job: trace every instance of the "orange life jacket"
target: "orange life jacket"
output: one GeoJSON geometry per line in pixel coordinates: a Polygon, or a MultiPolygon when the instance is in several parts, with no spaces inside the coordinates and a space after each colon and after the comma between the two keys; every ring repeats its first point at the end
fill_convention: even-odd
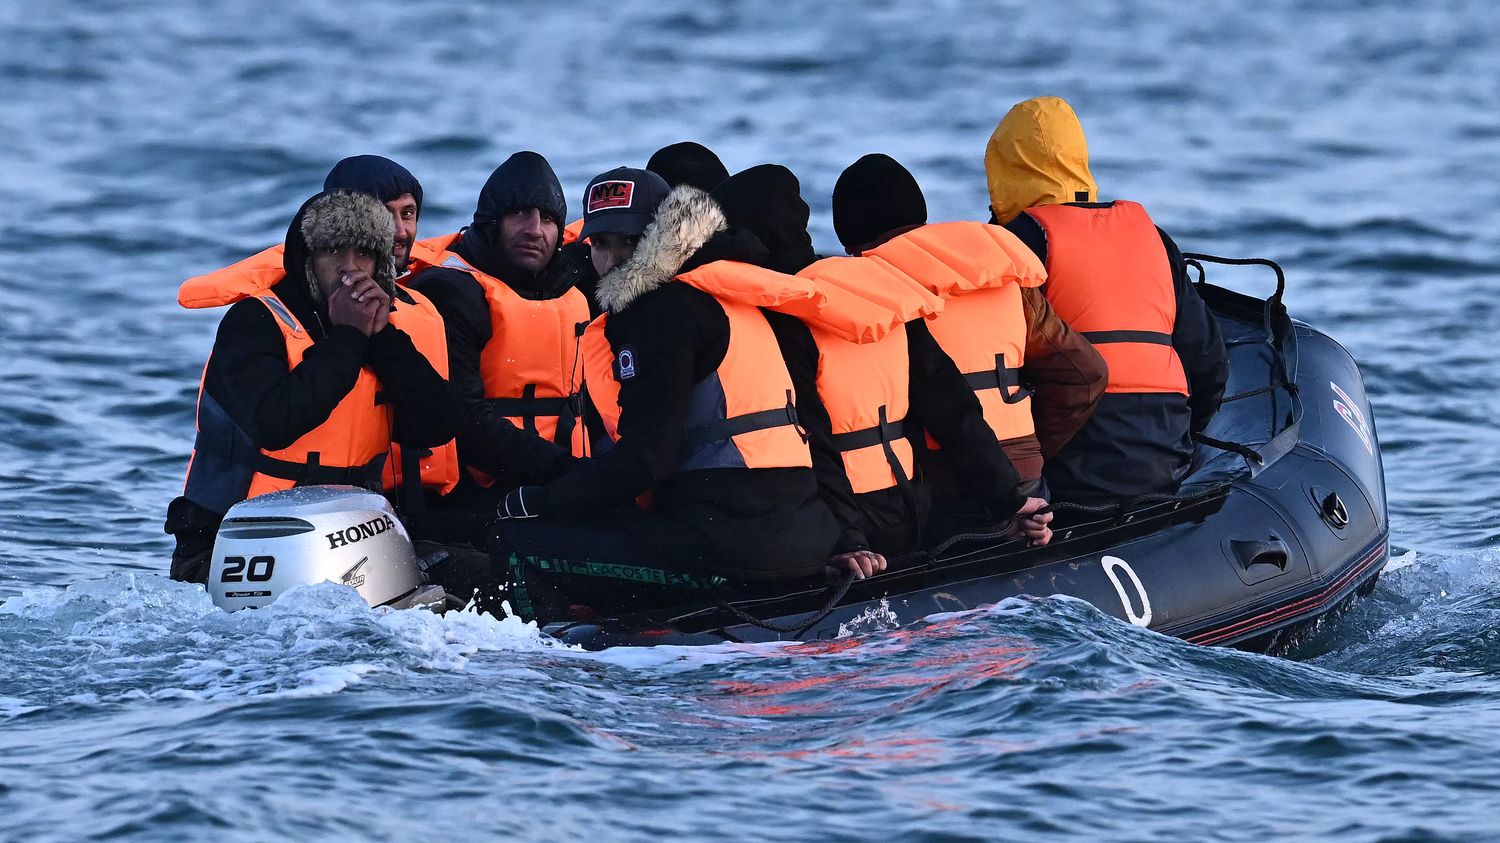
{"type": "Polygon", "coordinates": [[[1176,315],[1176,293],[1165,247],[1154,223],[1140,204],[1117,200],[1106,206],[1046,205],[1026,210],[1044,228],[1047,241],[1047,281],[1044,292],[1056,313],[1094,345],[1109,366],[1108,393],[1188,393],[1185,371],[1171,341],[1176,315]]]}
{"type": "MultiPolygon", "coordinates": [[[[391,428],[388,410],[377,403],[380,385],[372,371],[363,367],[355,383],[325,421],[287,447],[274,450],[258,449],[200,384],[197,435],[183,494],[198,504],[220,514],[242,499],[307,484],[346,484],[380,489],[382,471],[391,443],[391,428]]],[[[270,312],[285,341],[289,367],[297,366],[314,341],[281,300],[271,292],[255,296],[270,312]]]]}
{"type": "MultiPolygon", "coordinates": [[[[480,371],[487,398],[510,423],[571,450],[576,457],[587,454],[586,433],[579,421],[583,371],[580,357],[579,340],[590,316],[586,296],[574,287],[554,299],[534,300],[523,298],[505,283],[478,270],[453,251],[445,249],[435,264],[468,272],[483,288],[490,313],[491,337],[480,352],[480,371]]],[[[471,466],[469,471],[482,486],[493,485],[493,479],[471,466]]]]}
{"type": "Polygon", "coordinates": [[[561,236],[563,244],[573,243],[580,239],[581,232],[585,221],[581,218],[568,224],[562,229],[561,236]]]}
{"type": "MultiPolygon", "coordinates": [[[[264,292],[284,278],[284,244],[277,244],[229,266],[185,280],[178,290],[178,302],[183,308],[194,309],[224,306],[264,292]]],[[[419,265],[428,264],[447,247],[448,240],[455,235],[445,235],[441,237],[415,241],[411,249],[409,269],[414,270],[419,265]]],[[[410,276],[409,272],[396,280],[400,283],[410,276]]]]}
{"type": "MultiPolygon", "coordinates": [[[[449,378],[448,348],[443,318],[428,298],[412,288],[402,288],[402,294],[411,298],[411,302],[399,302],[390,315],[391,323],[408,335],[416,348],[445,381],[449,378]]],[[[383,480],[385,489],[402,489],[409,462],[414,462],[423,487],[444,496],[454,489],[460,479],[456,440],[451,440],[435,448],[417,449],[407,455],[400,444],[392,442],[390,457],[386,465],[383,480]]]]}
{"type": "Polygon", "coordinates": [[[909,360],[905,326],[899,326],[881,341],[864,344],[851,343],[814,326],[809,328],[819,352],[817,392],[830,418],[834,444],[839,450],[853,491],[856,495],[905,485],[914,477],[914,456],[910,442],[905,438],[904,421],[909,410],[909,360]]]}
{"type": "MultiPolygon", "coordinates": [[[[1019,239],[1001,227],[972,222],[928,224],[901,235],[863,254],[889,264],[947,300],[941,313],[929,318],[927,325],[938,345],[952,358],[979,399],[987,423],[1000,442],[1035,435],[1031,408],[1031,392],[1020,385],[1019,370],[1023,366],[1028,328],[1020,289],[1041,286],[1048,277],[1039,260],[1019,239]]],[[[939,445],[928,436],[927,447],[936,449],[939,445]]]]}
{"type": "Polygon", "coordinates": [[[906,490],[914,474],[914,455],[903,426],[909,409],[910,368],[905,322],[941,311],[942,300],[884,262],[866,258],[825,258],[803,269],[797,276],[815,282],[827,301],[820,309],[803,308],[802,316],[820,353],[815,386],[831,422],[834,446],[838,447],[853,493],[860,494],[898,487],[906,490]]]}
{"type": "MultiPolygon", "coordinates": [[[[805,297],[808,288],[793,277],[732,261],[716,261],[678,276],[676,280],[713,295],[729,320],[729,341],[725,356],[714,374],[693,386],[682,436],[681,458],[676,471],[728,468],[766,468],[811,467],[811,453],[796,417],[793,384],[771,327],[758,308],[772,302],[805,297]]],[[[612,350],[605,335],[608,313],[595,319],[583,335],[583,356],[591,397],[612,440],[618,440],[620,382],[634,377],[636,364],[630,349],[612,350]]]]}
{"type": "MultiPolygon", "coordinates": [[[[190,309],[224,306],[251,297],[276,299],[268,289],[285,278],[283,263],[284,246],[278,245],[223,269],[189,279],[179,288],[179,304],[190,309]]],[[[448,357],[443,318],[429,299],[413,290],[403,288],[402,293],[413,301],[398,301],[391,312],[390,323],[410,336],[416,348],[442,377],[448,378],[448,357]]],[[[416,458],[423,487],[439,494],[447,494],[456,486],[459,472],[456,441],[451,440],[436,448],[423,450],[416,458]]],[[[417,241],[412,250],[412,265],[435,258],[454,235],[417,241]]],[[[400,489],[404,465],[399,446],[395,446],[384,470],[384,489],[400,489]]],[[[200,417],[204,394],[200,388],[200,417]]]]}

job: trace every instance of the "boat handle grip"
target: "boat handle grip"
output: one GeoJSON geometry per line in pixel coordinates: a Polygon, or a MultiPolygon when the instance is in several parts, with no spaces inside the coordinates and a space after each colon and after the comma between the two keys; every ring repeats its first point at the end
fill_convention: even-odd
{"type": "Polygon", "coordinates": [[[1244,570],[1249,570],[1253,565],[1270,564],[1285,571],[1289,560],[1289,550],[1284,541],[1273,536],[1267,540],[1231,540],[1230,546],[1237,560],[1244,570]]]}

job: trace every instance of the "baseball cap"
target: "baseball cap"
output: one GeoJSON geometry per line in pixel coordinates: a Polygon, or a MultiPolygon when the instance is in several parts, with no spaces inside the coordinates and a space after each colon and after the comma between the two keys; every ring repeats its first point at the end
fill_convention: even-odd
{"type": "Polygon", "coordinates": [[[641,234],[654,218],[657,207],[671,190],[663,178],[647,170],[625,167],[618,167],[595,177],[589,184],[584,195],[584,224],[579,238],[585,238],[596,233],[641,234]]]}

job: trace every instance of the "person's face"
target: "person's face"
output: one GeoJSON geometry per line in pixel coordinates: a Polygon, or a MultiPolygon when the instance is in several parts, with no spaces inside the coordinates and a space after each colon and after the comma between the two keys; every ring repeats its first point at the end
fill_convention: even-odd
{"type": "Polygon", "coordinates": [[[330,298],[345,276],[373,275],[377,257],[371,250],[352,246],[345,246],[319,249],[314,252],[312,262],[315,280],[323,294],[325,301],[330,298]]]}
{"type": "Polygon", "coordinates": [[[559,235],[558,225],[536,208],[522,208],[506,213],[498,222],[498,243],[512,264],[531,272],[538,272],[549,263],[556,248],[559,235]]]}
{"type": "Polygon", "coordinates": [[[601,232],[590,235],[589,239],[591,260],[598,275],[603,276],[629,259],[634,252],[640,239],[640,235],[629,235],[612,232],[601,232]]]}
{"type": "Polygon", "coordinates": [[[409,263],[412,246],[416,235],[418,216],[418,206],[412,194],[406,193],[385,203],[392,213],[396,226],[396,231],[393,249],[393,255],[398,274],[405,272],[409,263]]]}

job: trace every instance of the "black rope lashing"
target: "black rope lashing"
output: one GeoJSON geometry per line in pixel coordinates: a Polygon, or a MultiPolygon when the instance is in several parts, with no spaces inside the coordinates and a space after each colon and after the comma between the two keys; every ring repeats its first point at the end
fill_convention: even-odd
{"type": "Polygon", "coordinates": [[[1263,456],[1251,447],[1230,441],[1217,439],[1195,431],[1192,435],[1193,440],[1201,444],[1236,454],[1257,465],[1263,465],[1265,461],[1263,456]]]}
{"type": "Polygon", "coordinates": [[[745,623],[780,634],[800,635],[827,617],[846,595],[854,580],[854,571],[850,569],[843,572],[840,582],[832,588],[832,594],[821,609],[809,619],[801,623],[784,625],[761,619],[754,616],[734,605],[725,601],[719,601],[717,607],[745,623]]]}

